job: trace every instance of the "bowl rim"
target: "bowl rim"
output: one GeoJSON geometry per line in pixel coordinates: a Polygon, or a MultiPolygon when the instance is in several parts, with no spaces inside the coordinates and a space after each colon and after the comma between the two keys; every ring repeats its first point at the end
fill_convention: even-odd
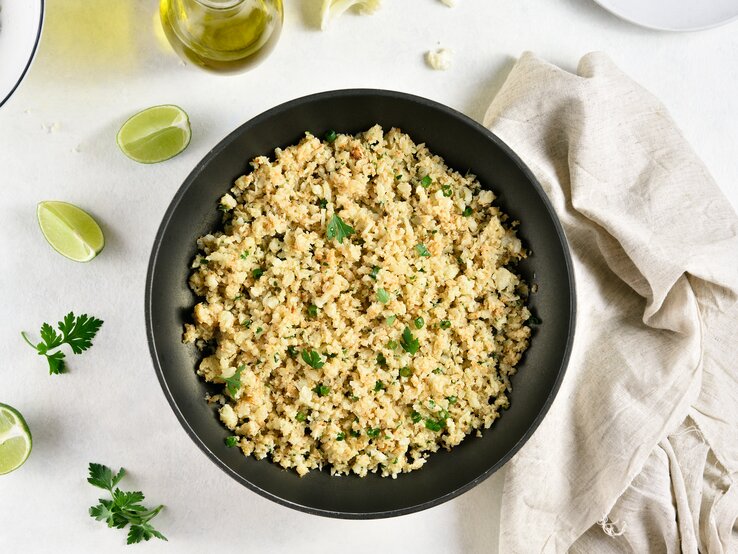
{"type": "Polygon", "coordinates": [[[175,194],[165,212],[154,239],[147,269],[145,285],[145,319],[147,340],[157,378],[164,394],[177,419],[188,435],[213,463],[227,474],[250,490],[278,504],[310,514],[341,519],[375,519],[402,516],[437,506],[466,492],[485,480],[509,461],[531,437],[549,410],[559,390],[568,366],[573,345],[576,322],[576,288],[574,271],[569,246],[561,223],[551,203],[536,177],[513,150],[491,131],[467,116],[445,105],[423,97],[393,90],[365,88],[349,88],[316,93],[300,97],[280,104],[246,121],[219,141],[193,168],[175,194]],[[506,454],[477,477],[448,493],[430,500],[403,508],[372,512],[349,512],[316,508],[285,499],[256,485],[228,466],[204,443],[190,425],[173,396],[162,370],[154,337],[151,305],[154,273],[164,234],[182,199],[204,168],[223,150],[250,128],[282,112],[303,104],[339,97],[373,95],[418,103],[435,110],[439,110],[482,133],[499,147],[525,175],[541,198],[553,222],[557,237],[562,245],[569,283],[569,327],[561,363],[553,386],[528,429],[506,454]]]}
{"type": "Polygon", "coordinates": [[[0,98],[0,107],[2,107],[14,94],[24,79],[32,64],[36,56],[40,42],[45,19],[45,0],[39,0],[40,5],[39,10],[39,16],[38,27],[33,47],[31,53],[25,66],[14,85],[9,90],[4,98],[0,98]]]}

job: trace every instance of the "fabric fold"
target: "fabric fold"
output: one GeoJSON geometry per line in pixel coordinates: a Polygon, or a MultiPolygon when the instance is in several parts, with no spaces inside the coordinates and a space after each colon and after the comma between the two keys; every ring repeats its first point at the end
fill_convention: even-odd
{"type": "Polygon", "coordinates": [[[560,218],[571,248],[578,289],[577,334],[568,370],[557,399],[539,429],[509,464],[504,484],[500,552],[680,552],[730,552],[738,538],[733,528],[738,512],[738,254],[738,218],[659,101],[625,75],[603,53],[585,55],[575,76],[527,53],[521,57],[486,114],[484,124],[517,152],[536,175],[560,218]]]}

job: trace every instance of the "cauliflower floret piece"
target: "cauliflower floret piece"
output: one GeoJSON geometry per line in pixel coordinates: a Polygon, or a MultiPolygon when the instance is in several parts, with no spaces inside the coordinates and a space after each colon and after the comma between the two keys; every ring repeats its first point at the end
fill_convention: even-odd
{"type": "Polygon", "coordinates": [[[430,51],[426,52],[425,57],[426,62],[433,70],[446,70],[451,67],[452,51],[445,48],[441,48],[434,51],[430,51]]]}

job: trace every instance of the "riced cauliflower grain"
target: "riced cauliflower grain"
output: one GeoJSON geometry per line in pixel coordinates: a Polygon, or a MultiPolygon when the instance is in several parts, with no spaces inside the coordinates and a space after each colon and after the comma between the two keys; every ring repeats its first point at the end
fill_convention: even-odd
{"type": "Polygon", "coordinates": [[[459,444],[468,435],[490,427],[508,405],[509,378],[529,343],[527,287],[516,272],[516,263],[527,256],[514,227],[473,175],[463,176],[447,167],[443,160],[399,130],[376,126],[355,136],[340,135],[330,144],[308,134],[299,144],[253,160],[250,174],[240,177],[221,201],[223,230],[200,237],[189,285],[201,300],[194,308],[192,323],[186,323],[183,338],[204,352],[197,372],[208,382],[227,384],[214,402],[224,425],[240,438],[238,445],[245,454],[270,460],[301,475],[326,467],[334,474],[377,472],[393,477],[422,467],[430,453],[459,444]],[[353,231],[339,240],[325,231],[336,215],[353,231]]]}
{"type": "Polygon", "coordinates": [[[426,62],[433,70],[445,70],[450,69],[452,57],[452,51],[445,48],[441,48],[434,51],[430,51],[426,52],[425,57],[426,62]]]}

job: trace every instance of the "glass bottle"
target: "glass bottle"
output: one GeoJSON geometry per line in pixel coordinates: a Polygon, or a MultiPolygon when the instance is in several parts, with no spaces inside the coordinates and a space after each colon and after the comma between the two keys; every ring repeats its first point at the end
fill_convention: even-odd
{"type": "Polygon", "coordinates": [[[283,11],[282,0],[160,0],[160,17],[165,34],[175,51],[184,59],[204,69],[219,73],[232,73],[246,70],[265,58],[278,42],[283,22],[283,11]]]}

